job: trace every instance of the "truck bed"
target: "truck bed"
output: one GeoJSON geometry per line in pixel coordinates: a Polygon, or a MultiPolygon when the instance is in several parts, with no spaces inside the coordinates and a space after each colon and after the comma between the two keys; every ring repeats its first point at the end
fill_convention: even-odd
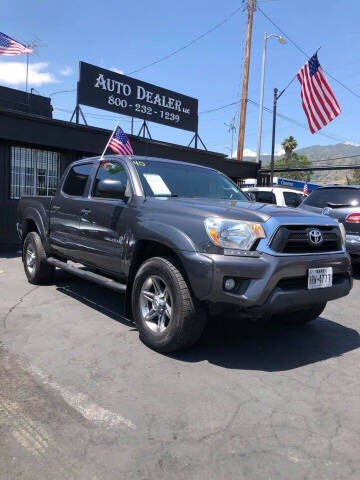
{"type": "Polygon", "coordinates": [[[46,196],[25,196],[20,199],[17,210],[17,220],[18,230],[20,237],[22,234],[22,230],[24,219],[33,219],[36,223],[36,220],[40,220],[44,228],[47,229],[49,224],[49,216],[50,208],[52,201],[54,197],[52,196],[44,197],[46,196]]]}

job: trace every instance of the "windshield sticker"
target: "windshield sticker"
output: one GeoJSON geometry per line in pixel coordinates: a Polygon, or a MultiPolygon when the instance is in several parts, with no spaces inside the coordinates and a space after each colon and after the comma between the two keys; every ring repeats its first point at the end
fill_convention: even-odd
{"type": "Polygon", "coordinates": [[[144,176],[151,189],[155,195],[171,195],[171,193],[167,186],[159,174],[144,174],[144,176]]]}
{"type": "Polygon", "coordinates": [[[135,160],[134,162],[133,160],[133,164],[137,166],[142,166],[142,167],[146,166],[146,162],[145,164],[144,162],[135,160]]]}

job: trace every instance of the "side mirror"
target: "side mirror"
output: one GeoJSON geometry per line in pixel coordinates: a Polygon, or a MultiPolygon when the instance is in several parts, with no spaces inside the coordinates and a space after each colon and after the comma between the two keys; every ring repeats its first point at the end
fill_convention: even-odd
{"type": "Polygon", "coordinates": [[[107,198],[111,198],[120,199],[124,200],[126,195],[126,184],[119,180],[111,179],[106,179],[99,181],[99,182],[96,188],[95,196],[99,196],[107,198]]]}
{"type": "Polygon", "coordinates": [[[254,194],[251,192],[246,192],[247,196],[249,197],[250,201],[255,202],[256,202],[256,198],[254,194]]]}

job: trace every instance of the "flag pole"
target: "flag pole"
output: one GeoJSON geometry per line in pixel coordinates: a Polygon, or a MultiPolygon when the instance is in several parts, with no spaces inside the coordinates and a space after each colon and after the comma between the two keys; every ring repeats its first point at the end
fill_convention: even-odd
{"type": "MultiPolygon", "coordinates": [[[[28,80],[29,62],[29,54],[32,52],[27,51],[26,54],[26,93],[28,90],[28,80]]],[[[38,46],[34,44],[36,43],[30,43],[32,44],[25,45],[26,49],[28,49],[28,50],[33,48],[36,46],[38,46]]]]}
{"type": "Polygon", "coordinates": [[[108,141],[102,154],[100,158],[100,160],[103,160],[103,158],[108,147],[111,140],[113,136],[115,131],[119,124],[119,122],[117,122],[108,141]]]}
{"type": "Polygon", "coordinates": [[[28,90],[28,77],[29,61],[29,52],[27,52],[26,57],[27,57],[26,66],[26,93],[28,90]]]}

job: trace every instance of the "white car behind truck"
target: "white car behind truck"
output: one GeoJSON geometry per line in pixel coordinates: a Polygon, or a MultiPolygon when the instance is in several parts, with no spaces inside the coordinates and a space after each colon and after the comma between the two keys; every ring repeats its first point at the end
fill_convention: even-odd
{"type": "Polygon", "coordinates": [[[242,190],[253,195],[255,201],[263,203],[274,204],[279,206],[295,208],[299,206],[306,197],[301,191],[295,189],[285,188],[274,186],[272,187],[252,187],[242,188],[242,190]]]}

